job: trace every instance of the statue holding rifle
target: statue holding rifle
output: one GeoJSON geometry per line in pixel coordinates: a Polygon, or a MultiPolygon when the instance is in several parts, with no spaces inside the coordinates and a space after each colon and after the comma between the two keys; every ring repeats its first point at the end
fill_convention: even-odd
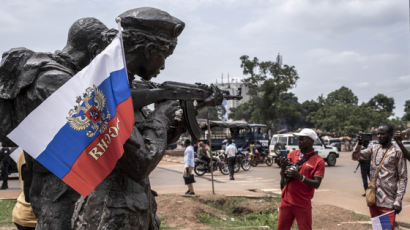
{"type": "MultiPolygon", "coordinates": [[[[67,45],[60,51],[49,53],[35,52],[25,48],[15,48],[8,51],[3,54],[0,66],[0,142],[6,143],[7,146],[15,146],[6,136],[31,112],[56,90],[83,68],[107,45],[102,36],[108,29],[105,25],[95,18],[83,18],[76,21],[71,27],[68,34],[67,45]]],[[[23,173],[24,177],[25,200],[30,201],[38,221],[36,229],[47,229],[66,230],[71,229],[71,220],[75,203],[81,196],[56,176],[27,154],[25,154],[26,168],[23,173]]]]}
{"type": "MultiPolygon", "coordinates": [[[[174,142],[187,129],[195,135],[195,110],[201,107],[221,104],[224,92],[215,87],[198,84],[194,85],[172,82],[157,84],[148,82],[152,77],[156,77],[164,66],[165,59],[174,52],[177,42],[177,38],[184,28],[183,22],[163,11],[152,8],[137,8],[123,13],[119,16],[123,29],[123,36],[127,68],[133,97],[135,122],[132,134],[124,146],[124,155],[118,162],[114,170],[89,196],[79,198],[78,194],[35,161],[31,160],[32,181],[27,192],[39,221],[37,229],[159,229],[160,222],[156,214],[155,192],[151,191],[148,175],[154,169],[161,159],[168,143],[174,142]],[[152,103],[156,104],[154,111],[145,114],[143,107],[152,103]],[[140,76],[143,81],[133,81],[135,75],[140,76]],[[192,100],[197,100],[197,106],[193,105],[192,100]],[[176,113],[182,109],[184,113],[176,113]]],[[[17,52],[12,50],[5,54],[0,67],[0,121],[6,126],[0,130],[0,139],[8,141],[4,136],[9,132],[37,106],[71,77],[91,61],[116,35],[116,30],[109,30],[97,19],[87,18],[71,27],[67,46],[60,55],[52,54],[35,53],[26,49],[17,52]],[[75,48],[79,49],[74,52],[68,52],[75,48]],[[70,40],[70,34],[75,37],[70,40]]]]}

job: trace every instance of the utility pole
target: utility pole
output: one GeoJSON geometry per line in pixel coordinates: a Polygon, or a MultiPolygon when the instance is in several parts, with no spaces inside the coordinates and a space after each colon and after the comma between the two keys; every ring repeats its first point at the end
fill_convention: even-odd
{"type": "Polygon", "coordinates": [[[207,109],[207,127],[208,133],[207,137],[209,146],[210,153],[211,175],[212,190],[212,194],[215,195],[214,185],[213,168],[213,156],[212,151],[211,134],[210,126],[209,115],[209,109],[207,109]]]}

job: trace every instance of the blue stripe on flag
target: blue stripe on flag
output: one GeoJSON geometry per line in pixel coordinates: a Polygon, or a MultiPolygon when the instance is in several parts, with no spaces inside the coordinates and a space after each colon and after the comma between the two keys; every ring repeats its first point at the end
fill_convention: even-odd
{"type": "MultiPolygon", "coordinates": [[[[82,152],[93,140],[99,136],[99,131],[91,138],[86,135],[86,130],[77,131],[70,127],[68,121],[59,131],[47,147],[36,159],[38,161],[56,175],[60,178],[63,178],[70,170],[76,160],[82,152]]],[[[101,83],[101,85],[97,87],[102,90],[107,100],[106,105],[111,115],[111,120],[116,114],[116,109],[117,105],[129,98],[130,94],[127,76],[125,68],[111,73],[109,77],[101,83]]],[[[84,92],[78,92],[82,94],[84,92]]],[[[67,115],[68,117],[68,110],[67,115]]]]}
{"type": "Polygon", "coordinates": [[[379,219],[383,230],[391,230],[392,228],[392,226],[389,217],[388,219],[389,214],[384,215],[380,216],[379,215],[379,219]]]}

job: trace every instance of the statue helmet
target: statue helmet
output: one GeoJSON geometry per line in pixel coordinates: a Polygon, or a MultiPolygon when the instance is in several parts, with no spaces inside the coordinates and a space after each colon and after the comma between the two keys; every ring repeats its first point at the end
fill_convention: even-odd
{"type": "Polygon", "coordinates": [[[174,40],[180,35],[184,28],[185,24],[180,20],[172,16],[166,12],[155,8],[147,7],[138,8],[129,10],[123,13],[118,16],[121,20],[121,25],[126,31],[127,29],[140,31],[144,33],[148,33],[166,40],[174,40]]]}

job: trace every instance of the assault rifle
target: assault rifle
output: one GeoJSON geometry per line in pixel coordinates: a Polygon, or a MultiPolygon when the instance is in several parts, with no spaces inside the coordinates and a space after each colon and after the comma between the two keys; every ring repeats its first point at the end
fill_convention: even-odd
{"type": "Polygon", "coordinates": [[[201,134],[201,130],[196,120],[196,109],[206,106],[216,106],[221,105],[223,100],[238,100],[242,99],[241,92],[239,88],[239,95],[230,95],[229,91],[220,89],[214,85],[209,86],[201,83],[191,84],[169,81],[159,84],[147,81],[134,81],[132,83],[131,92],[134,109],[139,109],[147,105],[148,105],[166,100],[179,100],[183,110],[184,122],[189,132],[195,139],[199,139],[201,134]]]}

